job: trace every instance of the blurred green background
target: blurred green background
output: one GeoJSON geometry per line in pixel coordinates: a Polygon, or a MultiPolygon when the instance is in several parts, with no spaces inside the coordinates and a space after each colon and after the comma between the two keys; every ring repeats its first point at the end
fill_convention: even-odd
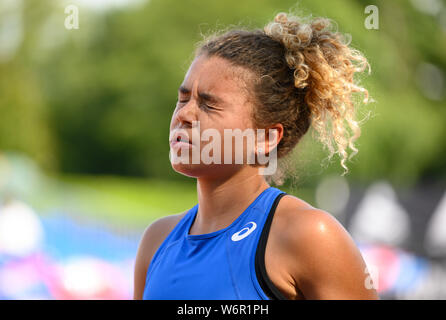
{"type": "MultiPolygon", "coordinates": [[[[3,1],[0,20],[4,24],[19,24],[3,33],[0,66],[0,149],[21,151],[27,154],[49,173],[61,174],[113,175],[189,181],[172,170],[168,160],[168,143],[169,121],[176,102],[176,93],[191,60],[195,43],[201,39],[200,34],[233,24],[261,27],[273,18],[275,13],[296,7],[296,1],[192,1],[153,0],[131,5],[91,9],[80,4],[79,29],[67,30],[64,26],[66,4],[75,2],[51,1],[23,1],[20,8],[20,2],[3,1]],[[14,12],[24,10],[19,22],[14,21],[14,12]]],[[[340,31],[352,34],[352,45],[361,50],[370,61],[373,73],[362,81],[377,102],[366,107],[375,114],[363,127],[363,133],[358,143],[360,152],[349,165],[351,178],[364,183],[384,177],[397,184],[410,185],[423,178],[445,179],[446,175],[444,160],[446,156],[446,114],[444,95],[444,80],[437,84],[436,73],[444,74],[446,63],[445,18],[435,20],[431,15],[421,12],[408,1],[373,1],[379,9],[379,30],[369,30],[364,27],[364,9],[371,1],[298,1],[297,6],[303,13],[329,17],[337,21],[340,31]]],[[[324,173],[331,171],[342,172],[337,160],[324,173]]],[[[317,174],[310,179],[321,179],[317,174]]]]}
{"type": "MultiPolygon", "coordinates": [[[[158,217],[183,211],[196,203],[195,180],[180,175],[172,170],[168,155],[169,122],[177,99],[177,90],[193,57],[193,51],[202,34],[233,25],[261,28],[279,12],[294,8],[304,15],[329,17],[337,22],[339,31],[352,35],[352,46],[363,52],[371,64],[372,74],[360,79],[375,101],[358,110],[360,117],[372,111],[371,116],[362,127],[362,134],[358,142],[359,153],[347,164],[350,170],[346,178],[351,184],[365,186],[379,180],[386,180],[398,189],[410,189],[421,183],[444,183],[446,179],[446,110],[445,106],[446,34],[446,10],[442,1],[379,1],[339,0],[333,1],[295,0],[210,0],[206,1],[192,0],[74,1],[1,1],[0,6],[0,160],[4,172],[0,185],[2,192],[25,200],[42,214],[55,207],[68,211],[78,212],[111,224],[142,228],[158,217]],[[67,15],[64,10],[69,3],[79,7],[79,28],[69,30],[63,25],[67,15]],[[379,10],[379,30],[367,29],[363,24],[368,15],[365,11],[367,5],[375,5],[379,10]],[[14,157],[37,170],[28,175],[20,169],[12,170],[14,157]]],[[[298,179],[289,178],[281,188],[315,205],[315,188],[325,176],[341,174],[343,170],[337,157],[326,168],[320,166],[325,154],[318,142],[307,135],[297,148],[295,173],[298,179]]]]}

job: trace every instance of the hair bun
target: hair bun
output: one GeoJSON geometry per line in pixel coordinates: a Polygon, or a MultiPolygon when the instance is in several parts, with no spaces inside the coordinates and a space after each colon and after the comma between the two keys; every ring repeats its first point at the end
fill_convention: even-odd
{"type": "Polygon", "coordinates": [[[320,33],[330,25],[330,21],[325,18],[316,18],[309,23],[307,23],[295,16],[289,16],[283,12],[276,15],[273,22],[271,22],[264,27],[264,31],[267,35],[283,44],[287,50],[296,51],[310,45],[313,40],[317,38],[320,33]]]}
{"type": "Polygon", "coordinates": [[[370,66],[366,58],[357,50],[349,46],[351,39],[348,34],[337,33],[337,27],[330,19],[321,17],[312,18],[296,16],[282,12],[276,15],[274,20],[266,25],[263,30],[266,35],[284,45],[286,63],[293,72],[295,87],[301,89],[306,88],[305,101],[310,110],[312,117],[312,125],[319,134],[319,138],[330,151],[330,158],[335,152],[341,156],[341,165],[347,170],[345,163],[347,159],[347,148],[350,147],[354,152],[349,158],[358,152],[353,142],[360,136],[359,122],[355,118],[355,105],[351,94],[360,92],[365,95],[364,104],[368,98],[368,91],[357,83],[354,78],[354,74],[363,71],[368,67],[370,73],[370,66]],[[349,134],[347,126],[352,130],[353,136],[349,134]],[[331,127],[326,123],[329,119],[332,123],[331,127]]]}
{"type": "Polygon", "coordinates": [[[294,70],[295,87],[301,89],[307,87],[309,83],[307,81],[309,74],[309,68],[304,62],[304,57],[302,53],[302,49],[307,48],[311,45],[318,36],[320,32],[326,28],[329,24],[328,19],[320,18],[316,18],[310,23],[306,23],[295,16],[289,16],[283,12],[276,15],[273,22],[271,22],[264,27],[264,33],[279,42],[285,47],[286,51],[285,58],[289,67],[294,70]]]}

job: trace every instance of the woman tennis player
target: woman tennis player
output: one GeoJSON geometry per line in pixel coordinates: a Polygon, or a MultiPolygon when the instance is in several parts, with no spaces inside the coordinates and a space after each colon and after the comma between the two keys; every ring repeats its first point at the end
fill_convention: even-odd
{"type": "Polygon", "coordinates": [[[200,45],[179,89],[178,101],[171,120],[170,131],[171,155],[186,154],[185,161],[171,161],[174,170],[197,180],[198,204],[182,213],[164,217],[151,224],[144,232],[138,250],[134,272],[134,299],[145,299],[378,299],[377,291],[372,287],[364,260],[350,235],[332,215],[270,185],[263,170],[274,160],[271,155],[276,154],[279,159],[290,153],[311,126],[319,133],[319,138],[333,154],[339,154],[344,169],[348,147],[357,153],[354,142],[360,135],[359,123],[355,118],[356,105],[351,94],[361,91],[367,100],[367,91],[354,81],[353,76],[370,66],[360,52],[350,47],[345,37],[333,29],[331,21],[325,18],[302,19],[292,14],[281,13],[262,29],[248,31],[236,29],[208,37],[200,45]],[[241,145],[230,143],[229,157],[226,147],[236,136],[226,139],[225,132],[255,132],[256,139],[260,136],[260,128],[268,131],[250,147],[245,138],[242,145],[245,152],[241,162],[234,161],[241,145]],[[193,161],[195,152],[207,149],[212,161],[193,161]],[[260,163],[261,155],[270,157],[267,162],[260,163]],[[193,134],[203,135],[198,141],[193,134]]]}

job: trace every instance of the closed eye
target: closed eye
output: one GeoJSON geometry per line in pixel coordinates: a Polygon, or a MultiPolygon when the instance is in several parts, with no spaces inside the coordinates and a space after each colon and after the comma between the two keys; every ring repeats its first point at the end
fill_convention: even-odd
{"type": "Polygon", "coordinates": [[[205,103],[203,103],[199,104],[207,109],[209,109],[214,110],[215,108],[210,106],[205,103]]]}
{"type": "MultiPolygon", "coordinates": [[[[209,105],[204,102],[201,102],[200,105],[201,108],[203,108],[211,110],[215,110],[217,109],[209,105]]],[[[187,103],[190,101],[188,100],[178,100],[178,103],[183,104],[187,103]]]]}

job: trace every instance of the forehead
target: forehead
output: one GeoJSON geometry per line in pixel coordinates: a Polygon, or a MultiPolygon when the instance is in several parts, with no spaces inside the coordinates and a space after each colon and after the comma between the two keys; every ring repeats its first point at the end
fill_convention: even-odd
{"type": "Polygon", "coordinates": [[[247,98],[247,86],[246,81],[249,71],[243,68],[231,65],[227,60],[216,56],[209,57],[205,55],[202,55],[195,58],[185,76],[182,86],[192,91],[204,92],[214,94],[226,102],[247,98]]]}

